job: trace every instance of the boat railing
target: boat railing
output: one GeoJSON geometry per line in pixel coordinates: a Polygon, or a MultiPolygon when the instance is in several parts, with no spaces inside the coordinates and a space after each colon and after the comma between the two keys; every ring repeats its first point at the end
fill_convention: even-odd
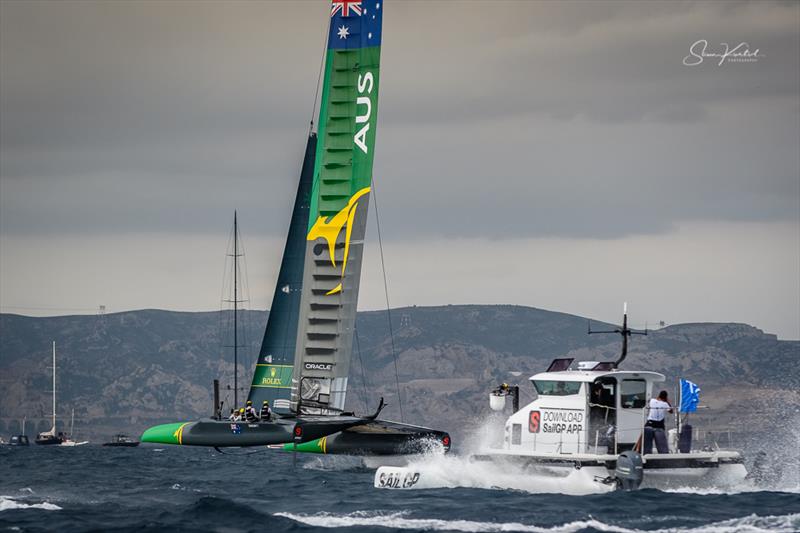
{"type": "MultiPolygon", "coordinates": [[[[692,449],[700,449],[708,451],[736,447],[736,442],[737,431],[728,427],[724,428],[705,428],[701,429],[692,427],[692,449]]],[[[641,450],[643,446],[642,440],[645,433],[650,407],[646,405],[641,410],[641,422],[634,426],[620,426],[618,418],[612,426],[613,430],[613,455],[617,455],[619,451],[619,440],[620,434],[633,430],[639,430],[639,438],[636,446],[641,450]]],[[[585,442],[581,446],[581,439],[580,432],[578,436],[577,449],[584,452],[596,452],[603,447],[603,443],[610,444],[608,439],[611,435],[600,429],[595,430],[594,435],[588,434],[585,442]]],[[[679,439],[682,428],[686,423],[687,418],[681,419],[676,411],[675,416],[675,430],[679,439]]],[[[668,441],[669,453],[678,453],[678,442],[668,441]]],[[[596,406],[609,410],[617,410],[617,408],[601,405],[590,404],[589,407],[596,406]]],[[[559,442],[559,452],[563,446],[559,442]]],[[[665,430],[668,436],[670,430],[665,430]]],[[[612,453],[609,448],[608,453],[612,453]]]]}

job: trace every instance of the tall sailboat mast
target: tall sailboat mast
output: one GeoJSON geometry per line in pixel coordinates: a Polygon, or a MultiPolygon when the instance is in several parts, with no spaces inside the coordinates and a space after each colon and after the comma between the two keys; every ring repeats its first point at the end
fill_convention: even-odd
{"type": "Polygon", "coordinates": [[[52,432],[55,436],[56,424],[56,345],[55,341],[52,341],[53,372],[52,389],[53,387],[52,396],[52,432]]]}
{"type": "Polygon", "coordinates": [[[237,213],[235,210],[234,215],[234,287],[234,338],[234,406],[239,406],[238,397],[238,300],[238,294],[237,289],[238,281],[237,277],[238,273],[238,224],[237,213]]]}
{"type": "MultiPolygon", "coordinates": [[[[233,372],[234,406],[239,406],[238,397],[239,390],[238,381],[238,348],[240,347],[238,339],[239,303],[247,301],[246,298],[240,300],[239,281],[239,258],[243,256],[240,244],[240,236],[238,226],[238,212],[234,210],[233,241],[233,250],[227,249],[227,256],[233,258],[232,264],[233,278],[232,298],[225,299],[224,302],[233,304],[233,350],[234,368],[233,372]]],[[[229,348],[231,345],[225,343],[225,347],[229,348]]],[[[227,263],[226,265],[226,276],[227,274],[227,263]]],[[[230,391],[230,384],[228,388],[230,391]]]]}

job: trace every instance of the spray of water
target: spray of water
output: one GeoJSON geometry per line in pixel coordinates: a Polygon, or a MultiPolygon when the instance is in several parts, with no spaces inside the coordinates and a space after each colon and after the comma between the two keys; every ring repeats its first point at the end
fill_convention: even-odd
{"type": "MultiPolygon", "coordinates": [[[[597,469],[579,469],[538,467],[528,468],[512,462],[475,460],[497,446],[503,435],[503,417],[491,416],[478,426],[462,443],[458,454],[443,455],[436,451],[417,457],[408,463],[408,470],[421,473],[420,480],[412,488],[451,488],[460,487],[519,490],[534,493],[558,493],[575,495],[608,492],[613,488],[596,481],[597,469]]],[[[652,487],[669,492],[707,494],[728,494],[756,491],[769,491],[800,492],[800,412],[790,406],[790,412],[779,418],[789,423],[769,437],[741,443],[750,475],[744,480],[744,467],[731,467],[731,472],[719,472],[712,476],[702,476],[700,482],[710,482],[711,486],[690,482],[683,485],[672,483],[652,487]]]]}

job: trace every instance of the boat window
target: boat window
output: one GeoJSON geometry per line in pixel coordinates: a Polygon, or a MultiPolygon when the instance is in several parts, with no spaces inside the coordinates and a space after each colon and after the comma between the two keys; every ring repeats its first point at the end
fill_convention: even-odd
{"type": "Polygon", "coordinates": [[[633,380],[626,379],[621,382],[620,396],[621,406],[624,408],[643,408],[646,403],[646,380],[633,380]]]}
{"type": "Polygon", "coordinates": [[[534,385],[538,394],[541,395],[562,396],[578,394],[581,387],[581,382],[554,381],[534,380],[534,385]]]}
{"type": "Polygon", "coordinates": [[[574,360],[574,358],[555,358],[551,363],[546,371],[547,372],[551,372],[564,371],[568,370],[571,364],[574,360]]]}

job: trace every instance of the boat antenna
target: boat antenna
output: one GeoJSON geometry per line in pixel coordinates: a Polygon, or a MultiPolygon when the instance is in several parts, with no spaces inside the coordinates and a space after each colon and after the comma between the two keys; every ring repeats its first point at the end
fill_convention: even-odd
{"type": "Polygon", "coordinates": [[[591,322],[588,323],[588,334],[603,334],[616,333],[622,335],[623,340],[621,356],[612,364],[615,369],[624,361],[627,356],[628,348],[628,338],[633,335],[648,335],[647,326],[644,331],[638,331],[628,328],[627,321],[627,302],[625,302],[623,306],[623,324],[621,328],[616,328],[612,330],[595,331],[591,330],[591,322]]]}

